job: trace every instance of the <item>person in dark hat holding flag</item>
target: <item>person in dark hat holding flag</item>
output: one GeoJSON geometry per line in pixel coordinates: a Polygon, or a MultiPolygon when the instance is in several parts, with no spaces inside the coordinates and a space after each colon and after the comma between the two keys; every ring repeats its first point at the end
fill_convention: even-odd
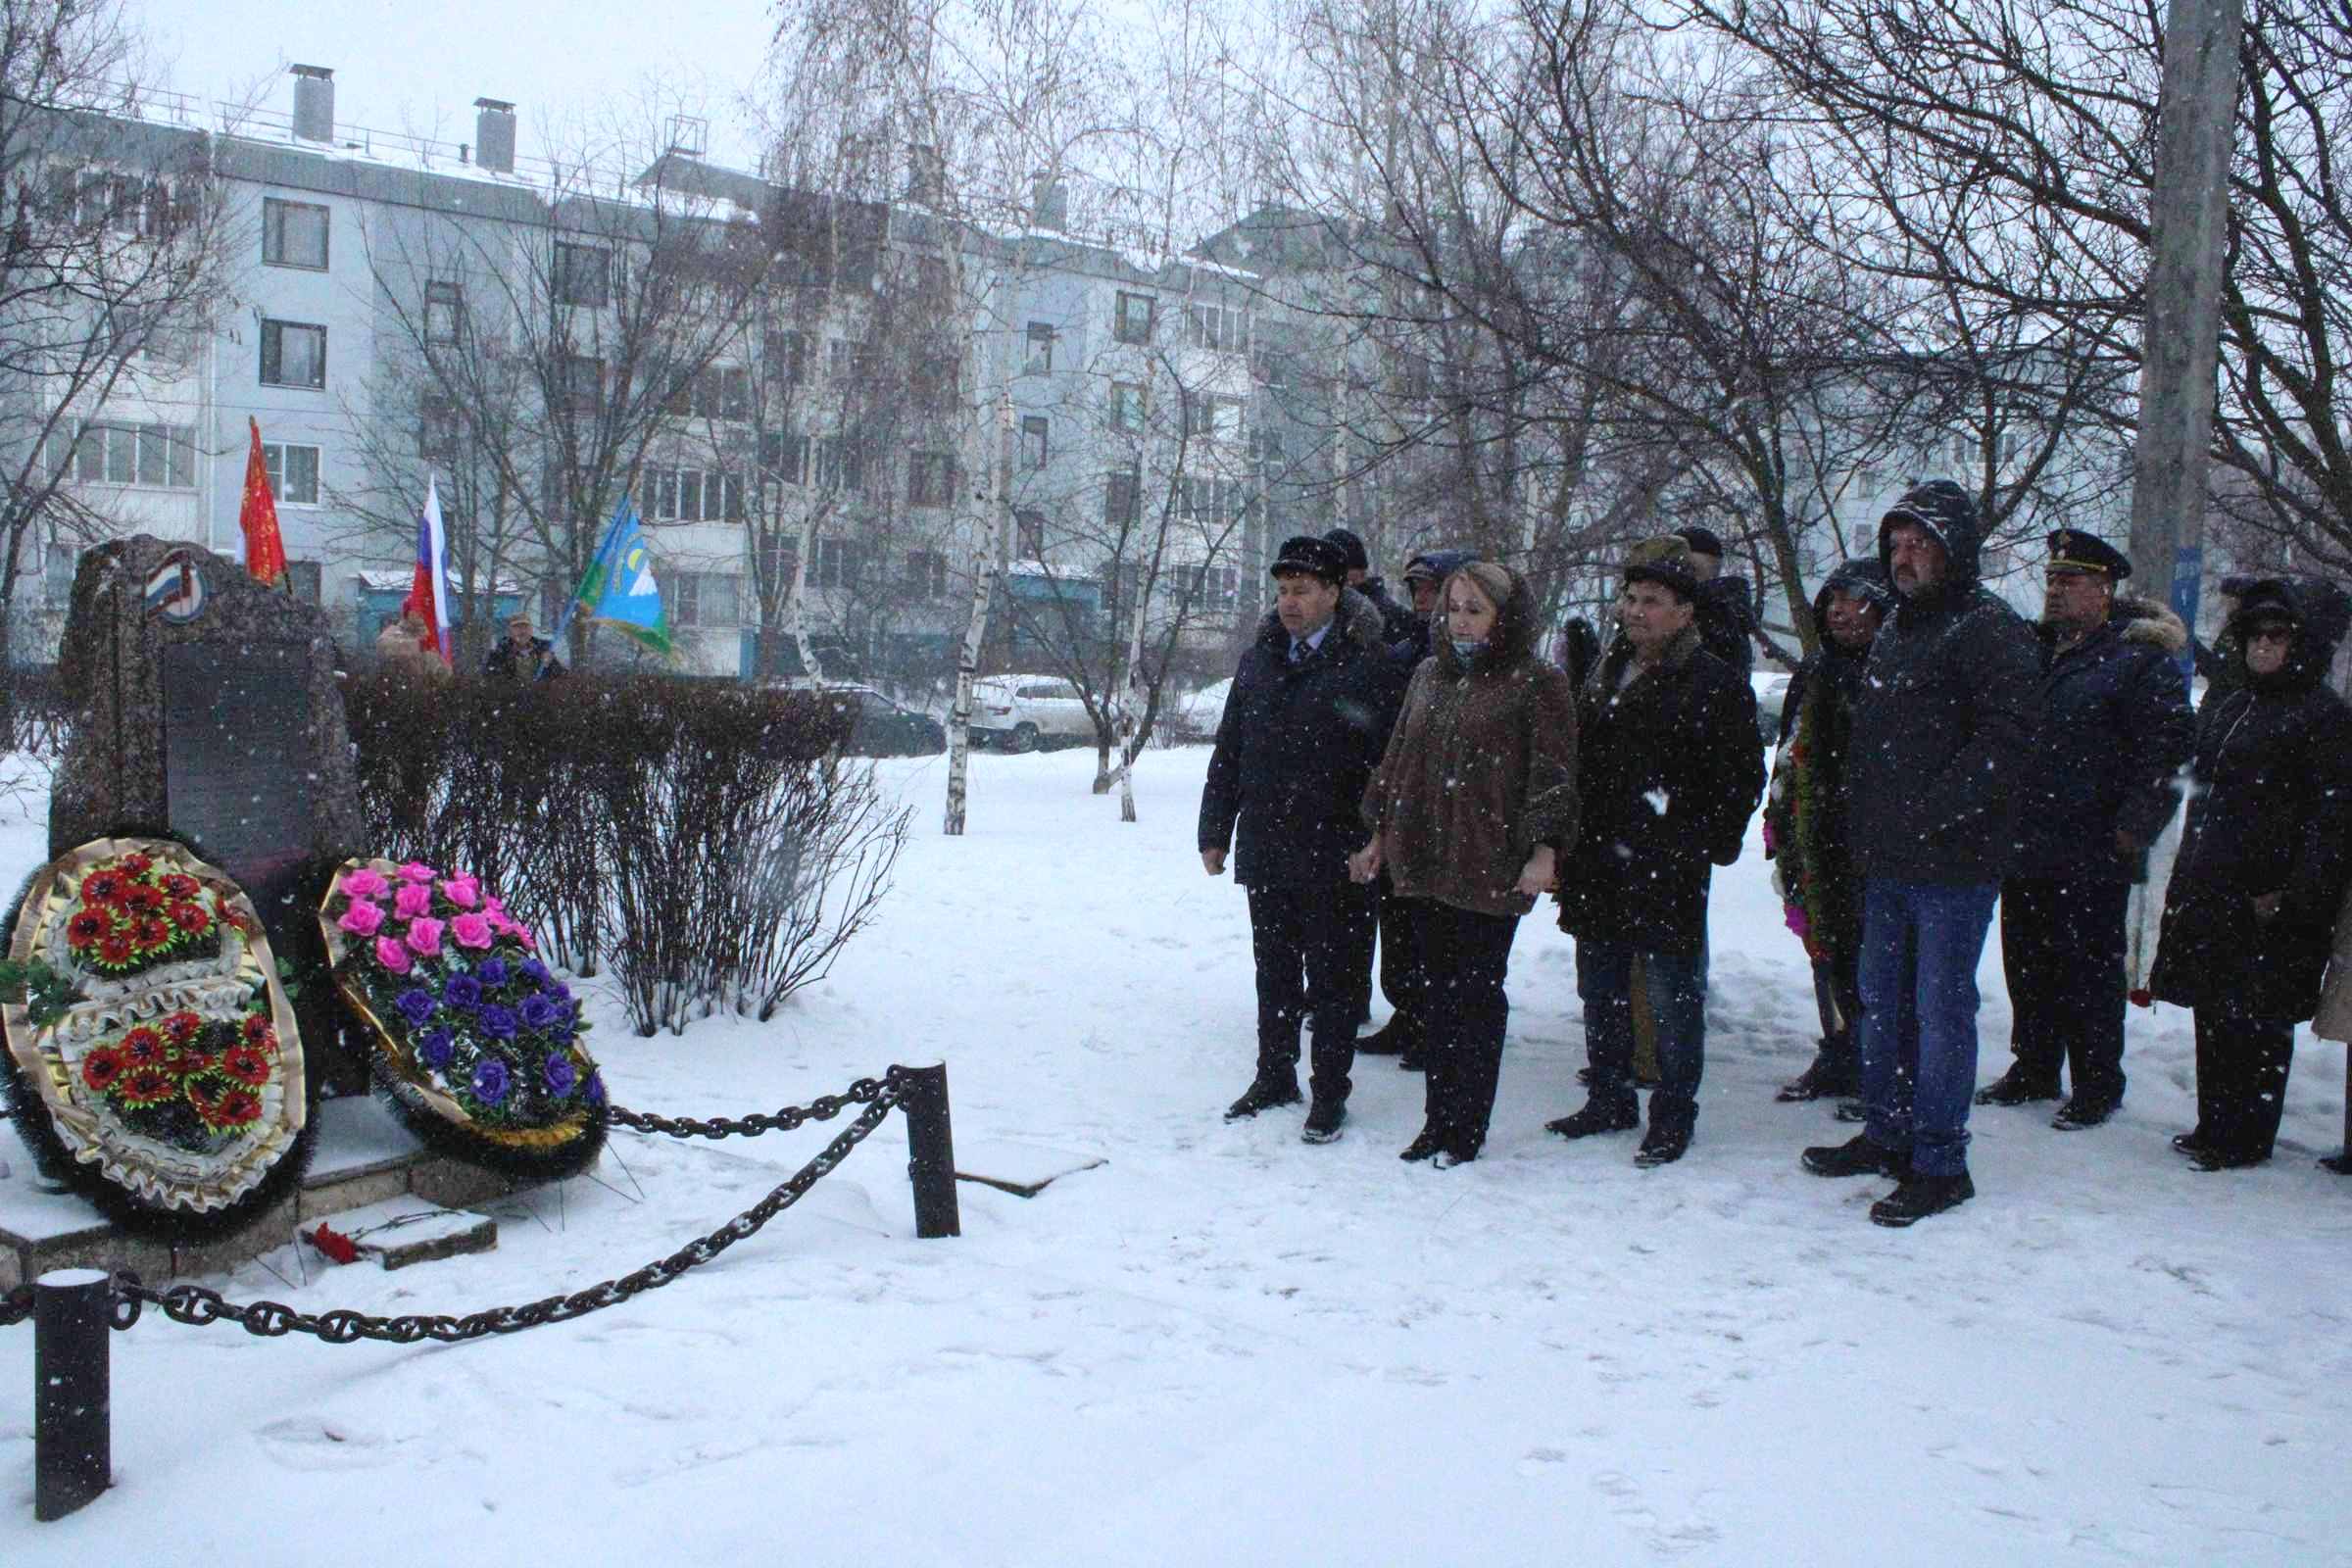
{"type": "Polygon", "coordinates": [[[1359,998],[1349,970],[1357,924],[1369,916],[1368,897],[1351,883],[1348,858],[1359,840],[1358,806],[1396,711],[1397,686],[1380,616],[1361,596],[1345,595],[1347,556],[1328,540],[1302,535],[1285,540],[1271,568],[1278,601],[1241,661],[1211,753],[1197,839],[1204,870],[1212,877],[1225,871],[1230,850],[1235,880],[1248,890],[1257,995],[1256,1071],[1250,1086],[1225,1112],[1234,1121],[1299,1101],[1300,1025],[1311,1017],[1311,1102],[1302,1137],[1311,1144],[1334,1141],[1345,1119],[1359,998]]]}
{"type": "Polygon", "coordinates": [[[2124,1100],[2127,913],[2132,886],[2146,876],[2146,851],[2171,818],[2180,796],[2176,776],[2190,753],[2194,725],[2179,657],[2187,645],[2187,629],[2168,608],[2117,592],[2132,570],[2124,554],[2088,531],[2062,528],[2048,535],[2047,586],[2040,626],[2034,744],[2023,764],[2012,868],[2001,885],[2000,915],[2005,975],[2014,1014],[2011,1068],[1976,1096],[1978,1104],[2014,1105],[2056,1099],[2064,1065],[2073,1089],[2052,1124],[2065,1131],[2098,1126],[2124,1100]]]}

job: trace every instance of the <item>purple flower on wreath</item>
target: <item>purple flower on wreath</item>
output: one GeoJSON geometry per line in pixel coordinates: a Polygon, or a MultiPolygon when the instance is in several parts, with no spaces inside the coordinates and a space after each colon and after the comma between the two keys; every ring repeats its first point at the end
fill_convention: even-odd
{"type": "Polygon", "coordinates": [[[504,959],[490,957],[475,966],[474,974],[483,986],[493,988],[504,986],[510,981],[510,971],[504,959]]]}
{"type": "Polygon", "coordinates": [[[452,977],[444,984],[443,1001],[454,1008],[469,1010],[478,1005],[482,998],[482,985],[474,976],[461,974],[452,977]]]}
{"type": "Polygon", "coordinates": [[[515,1031],[517,1022],[514,1009],[494,1004],[485,1005],[479,1011],[477,1023],[482,1033],[489,1038],[500,1040],[512,1039],[515,1031]]]}
{"type": "Polygon", "coordinates": [[[577,1070],[567,1055],[559,1052],[549,1055],[543,1064],[542,1079],[548,1093],[559,1098],[568,1095],[577,1082],[577,1070]]]}
{"type": "Polygon", "coordinates": [[[419,1058],[427,1068],[437,1071],[446,1069],[454,1054],[455,1041],[452,1032],[446,1029],[437,1029],[423,1036],[418,1047],[419,1058]]]}
{"type": "Polygon", "coordinates": [[[523,1025],[534,1031],[544,1031],[560,1021],[564,1015],[558,1004],[544,993],[535,993],[522,1001],[520,1014],[523,1025]]]}
{"type": "Polygon", "coordinates": [[[550,979],[550,972],[542,961],[535,958],[525,959],[518,967],[517,971],[522,979],[535,986],[548,986],[550,979]]]}
{"type": "Polygon", "coordinates": [[[592,1071],[587,1079],[584,1091],[584,1098],[591,1106],[602,1108],[607,1102],[607,1093],[601,1077],[601,1071],[592,1071]]]}
{"type": "Polygon", "coordinates": [[[486,1058],[476,1065],[471,1081],[471,1086],[474,1097],[487,1104],[495,1106],[505,1101],[512,1084],[511,1071],[505,1062],[496,1058],[486,1058]]]}
{"type": "Polygon", "coordinates": [[[395,1004],[413,1028],[420,1028],[431,1017],[436,1005],[435,1000],[429,992],[420,988],[412,988],[396,996],[395,1004]]]}

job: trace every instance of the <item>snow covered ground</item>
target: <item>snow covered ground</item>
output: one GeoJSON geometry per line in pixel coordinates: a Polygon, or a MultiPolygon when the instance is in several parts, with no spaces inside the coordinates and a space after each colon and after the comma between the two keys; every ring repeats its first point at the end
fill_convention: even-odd
{"type": "MultiPolygon", "coordinates": [[[[2352,1409],[2352,1187],[2312,1164],[2339,1142],[2343,1048],[2303,1046],[2278,1161],[2251,1173],[2195,1174],[2165,1146],[2191,1118],[2187,1015],[2132,1015],[2128,1106],[2103,1130],[2059,1135],[2039,1112],[1978,1111],[1975,1203],[1898,1233],[1864,1218],[1886,1183],[1808,1178],[1796,1150],[1845,1135],[1823,1108],[1771,1102],[1811,1050],[1810,992],[1754,851],[1717,884],[1708,1072],[1696,1147],[1678,1166],[1635,1170],[1631,1136],[1566,1147],[1541,1125],[1575,1104],[1583,1043],[1568,940],[1540,917],[1523,923],[1513,960],[1511,1041],[1487,1157],[1447,1173],[1394,1157],[1418,1126],[1419,1080],[1367,1057],[1341,1143],[1302,1147],[1294,1110],[1229,1128],[1218,1113],[1250,1077],[1253,1010],[1243,897],[1200,872],[1192,835],[1204,751],[1147,753],[1135,826],[1087,791],[1093,753],[976,758],[969,837],[938,837],[942,759],[884,764],[918,808],[916,834],[877,927],[773,1023],[704,1022],[682,1039],[635,1040],[608,997],[594,1043],[620,1102],[698,1115],[803,1102],[890,1062],[949,1061],[959,1147],[1005,1139],[1108,1160],[1029,1200],[964,1184],[960,1240],[915,1241],[897,1120],[794,1210],[710,1268],[582,1322],[457,1348],[334,1347],[147,1319],[114,1341],[115,1492],[65,1523],[31,1523],[30,1329],[0,1332],[0,1563],[367,1564],[791,1560],[825,1564],[2314,1563],[2352,1559],[2342,1457],[2352,1409]]],[[[659,1256],[751,1203],[819,1144],[811,1132],[695,1147],[617,1134],[601,1173],[504,1211],[499,1250],[394,1273],[254,1265],[213,1284],[235,1296],[375,1311],[465,1311],[578,1288],[659,1256]]],[[[2008,1013],[1988,952],[1983,1076],[2005,1065],[2008,1013]]],[[[31,865],[41,834],[15,809],[0,827],[0,873],[31,865]]]]}

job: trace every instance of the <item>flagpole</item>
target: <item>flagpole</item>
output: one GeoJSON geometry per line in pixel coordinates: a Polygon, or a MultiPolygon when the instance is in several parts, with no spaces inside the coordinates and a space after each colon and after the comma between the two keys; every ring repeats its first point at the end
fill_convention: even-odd
{"type": "Polygon", "coordinates": [[[589,581],[600,564],[605,564],[622,531],[622,524],[628,509],[628,498],[624,495],[619,502],[597,550],[588,564],[550,638],[550,653],[563,646],[563,639],[577,612],[589,581]]]}

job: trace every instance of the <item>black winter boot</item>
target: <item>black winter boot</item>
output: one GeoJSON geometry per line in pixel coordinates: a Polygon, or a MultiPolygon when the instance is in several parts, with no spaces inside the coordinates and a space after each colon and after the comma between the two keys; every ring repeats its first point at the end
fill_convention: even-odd
{"type": "Polygon", "coordinates": [[[1306,1116],[1301,1136],[1303,1142],[1311,1144],[1327,1144],[1338,1140],[1346,1114],[1346,1101],[1318,1098],[1312,1103],[1306,1116]]]}
{"type": "Polygon", "coordinates": [[[1631,1130],[1639,1125],[1641,1118],[1639,1104],[1630,1100],[1619,1103],[1605,1103],[1597,1100],[1589,1100],[1585,1106],[1570,1115],[1547,1122],[1546,1130],[1565,1139],[1574,1140],[1595,1135],[1631,1130]]]}
{"type": "Polygon", "coordinates": [[[1253,1117],[1263,1110],[1299,1102],[1302,1098],[1294,1075],[1274,1076],[1261,1074],[1251,1085],[1247,1092],[1228,1107],[1224,1120],[1231,1121],[1253,1117]]]}
{"type": "Polygon", "coordinates": [[[1911,1175],[1902,1181],[1894,1193],[1874,1203],[1869,1214],[1874,1223],[1892,1228],[1906,1227],[1923,1218],[1950,1209],[1975,1197],[1971,1178],[1965,1171],[1949,1176],[1911,1175]]]}
{"type": "Polygon", "coordinates": [[[1872,1175],[1905,1178],[1910,1172],[1909,1152],[1881,1146],[1862,1133],[1842,1145],[1810,1147],[1802,1151],[1799,1162],[1808,1173],[1833,1178],[1872,1175]]]}
{"type": "Polygon", "coordinates": [[[2010,1106],[2035,1102],[2054,1100],[2059,1097],[2059,1086],[2054,1077],[2045,1079],[2030,1073],[2019,1064],[2013,1064],[2001,1077],[1977,1092],[1974,1098],[1975,1104],[2010,1106]]]}
{"type": "Polygon", "coordinates": [[[1858,1087],[1855,1064],[1849,1056],[1832,1052],[1825,1047],[1802,1073],[1778,1091],[1776,1101],[1783,1102],[1803,1102],[1828,1098],[1839,1098],[1853,1095],[1858,1087]]]}
{"type": "Polygon", "coordinates": [[[1407,1012],[1396,1011],[1380,1029],[1357,1039],[1353,1048],[1360,1054],[1393,1055],[1411,1052],[1419,1043],[1420,1031],[1415,1021],[1407,1012]]]}

